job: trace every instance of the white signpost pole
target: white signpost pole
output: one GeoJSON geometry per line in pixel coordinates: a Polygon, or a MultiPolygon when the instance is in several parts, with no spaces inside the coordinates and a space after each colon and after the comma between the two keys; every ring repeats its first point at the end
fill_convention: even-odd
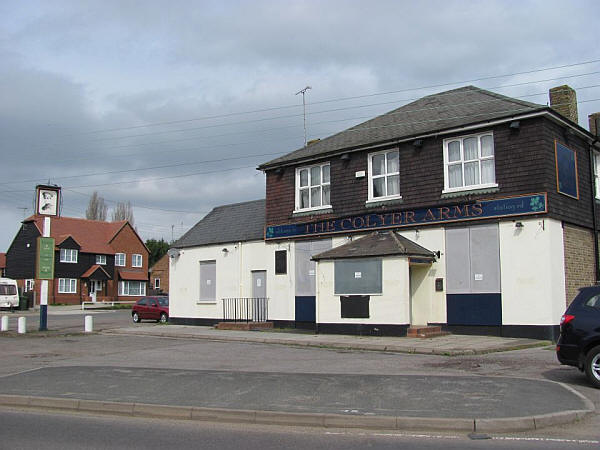
{"type": "MultiPolygon", "coordinates": [[[[39,331],[47,331],[47,316],[48,294],[48,280],[46,279],[41,280],[40,295],[40,310],[39,331]]],[[[50,230],[51,224],[50,217],[44,217],[43,233],[42,234],[43,237],[50,237],[50,230]]]]}

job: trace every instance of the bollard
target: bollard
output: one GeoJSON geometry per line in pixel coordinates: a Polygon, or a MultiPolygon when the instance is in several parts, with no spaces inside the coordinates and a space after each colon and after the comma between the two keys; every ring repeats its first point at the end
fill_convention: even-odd
{"type": "Polygon", "coordinates": [[[93,331],[93,317],[90,315],[86,315],[85,318],[85,332],[88,333],[93,331]]]}
{"type": "Polygon", "coordinates": [[[2,316],[1,321],[1,326],[0,330],[3,331],[8,331],[8,316],[2,316]]]}
{"type": "Polygon", "coordinates": [[[19,317],[18,320],[18,333],[21,334],[25,334],[26,332],[26,317],[19,317]]]}

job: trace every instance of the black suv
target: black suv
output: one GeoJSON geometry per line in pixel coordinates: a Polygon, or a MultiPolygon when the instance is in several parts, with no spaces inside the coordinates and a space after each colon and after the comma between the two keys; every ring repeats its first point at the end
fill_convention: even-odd
{"type": "Polygon", "coordinates": [[[574,366],[585,372],[588,379],[594,387],[600,388],[600,286],[580,288],[580,291],[561,318],[560,329],[560,336],[556,347],[557,357],[561,364],[574,366]]]}

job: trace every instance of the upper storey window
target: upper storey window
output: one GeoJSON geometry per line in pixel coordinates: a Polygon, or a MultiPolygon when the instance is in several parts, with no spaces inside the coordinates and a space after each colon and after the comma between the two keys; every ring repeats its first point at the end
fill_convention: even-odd
{"type": "Polygon", "coordinates": [[[296,171],[296,211],[315,210],[319,209],[330,208],[330,163],[323,164],[299,168],[296,171]]]}
{"type": "Polygon", "coordinates": [[[496,187],[493,134],[491,132],[483,134],[454,138],[444,140],[445,184],[444,192],[451,192],[491,187],[496,187]]]}
{"type": "Polygon", "coordinates": [[[74,249],[60,249],[60,262],[67,263],[77,263],[78,259],[78,250],[74,249]]]}
{"type": "Polygon", "coordinates": [[[399,153],[397,149],[392,151],[380,152],[369,155],[369,201],[375,201],[400,198],[399,167],[399,153]]]}

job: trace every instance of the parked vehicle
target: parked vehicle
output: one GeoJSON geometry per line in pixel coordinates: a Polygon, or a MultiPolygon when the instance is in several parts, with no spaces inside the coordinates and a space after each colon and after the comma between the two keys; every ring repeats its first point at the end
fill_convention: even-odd
{"type": "Polygon", "coordinates": [[[7,278],[0,278],[0,308],[9,308],[11,309],[19,307],[19,300],[18,289],[16,280],[11,279],[7,278]]]}
{"type": "Polygon", "coordinates": [[[600,286],[580,288],[579,293],[567,309],[561,319],[560,328],[560,336],[556,347],[557,357],[560,363],[577,367],[584,372],[590,383],[596,388],[600,388],[600,286]]]}
{"type": "Polygon", "coordinates": [[[166,323],[168,321],[169,313],[169,299],[165,296],[147,296],[149,297],[144,297],[135,303],[132,308],[132,318],[135,323],[139,323],[143,319],[155,320],[162,323],[166,323]]]}

